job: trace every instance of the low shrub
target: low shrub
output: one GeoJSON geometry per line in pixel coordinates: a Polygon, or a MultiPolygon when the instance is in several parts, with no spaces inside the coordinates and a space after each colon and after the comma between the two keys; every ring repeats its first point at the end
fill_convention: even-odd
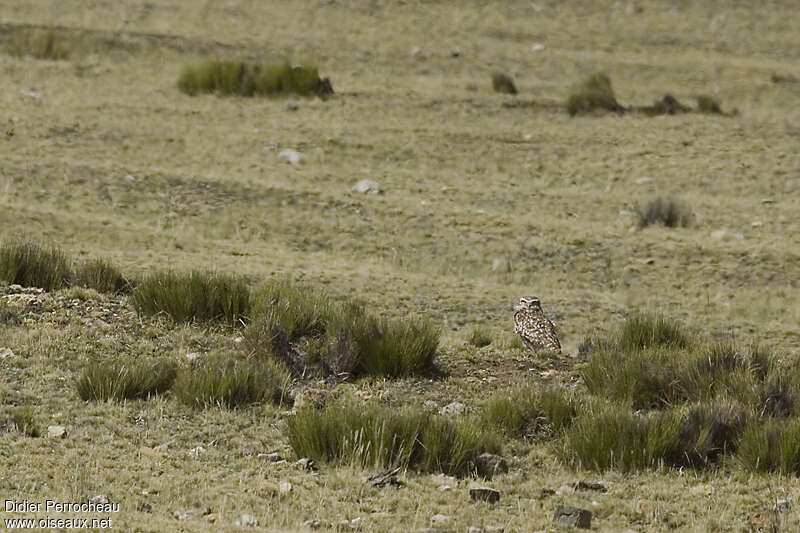
{"type": "Polygon", "coordinates": [[[130,288],[129,282],[122,274],[117,267],[107,260],[101,259],[92,259],[83,263],[76,268],[73,284],[79,286],[93,289],[99,292],[115,294],[123,294],[129,292],[130,288]]]}
{"type": "Polygon", "coordinates": [[[329,96],[333,91],[329,80],[320,78],[316,66],[293,66],[287,61],[277,64],[254,64],[225,60],[207,60],[195,66],[186,67],[181,74],[178,83],[179,89],[190,96],[202,93],[217,93],[223,95],[247,96],[288,94],[329,96]]]}
{"type": "Polygon", "coordinates": [[[500,449],[499,438],[470,421],[450,421],[419,408],[394,409],[373,404],[362,405],[350,400],[338,405],[331,405],[322,410],[303,409],[290,419],[288,425],[289,443],[298,457],[309,457],[318,461],[355,464],[367,467],[389,467],[400,466],[425,472],[440,472],[450,475],[467,475],[475,470],[475,459],[483,452],[498,453],[500,449]]]}
{"type": "Polygon", "coordinates": [[[567,112],[572,116],[588,113],[598,110],[605,110],[621,114],[625,112],[625,108],[617,102],[611,83],[610,79],[605,73],[598,73],[591,76],[585,80],[578,90],[569,96],[566,103],[567,112]]]}
{"type": "Polygon", "coordinates": [[[0,412],[0,430],[11,431],[17,432],[27,436],[35,438],[41,436],[41,431],[36,423],[33,408],[29,406],[16,406],[3,408],[0,412]]]}
{"type": "Polygon", "coordinates": [[[402,377],[420,374],[433,369],[435,356],[439,344],[440,330],[428,321],[408,318],[390,320],[366,317],[356,323],[352,330],[353,340],[359,351],[359,359],[358,370],[363,374],[396,377],[402,377]]]}
{"type": "Polygon", "coordinates": [[[654,347],[685,348],[689,346],[690,342],[689,336],[685,331],[685,326],[678,322],[662,316],[636,312],[628,316],[620,331],[617,344],[621,350],[634,350],[654,347]]]}
{"type": "Polygon", "coordinates": [[[573,394],[558,387],[548,387],[527,384],[514,387],[507,393],[500,393],[493,396],[482,405],[479,418],[483,427],[496,427],[512,438],[523,438],[530,439],[555,437],[560,435],[572,422],[578,411],[578,402],[573,394]]]}
{"type": "Polygon", "coordinates": [[[283,330],[290,342],[295,342],[304,337],[319,337],[325,334],[329,324],[336,317],[340,310],[325,293],[313,289],[309,287],[299,286],[285,280],[276,280],[265,283],[254,292],[253,299],[253,314],[272,325],[277,325],[283,330]]]}
{"type": "Polygon", "coordinates": [[[250,303],[250,291],[244,279],[219,273],[202,271],[194,271],[190,273],[162,272],[153,273],[144,277],[130,294],[130,301],[139,313],[147,315],[165,314],[177,322],[206,321],[220,321],[232,324],[240,320],[247,315],[250,303]]]}
{"type": "Polygon", "coordinates": [[[468,342],[473,346],[478,348],[482,348],[491,344],[493,340],[492,332],[489,328],[483,327],[475,327],[471,332],[468,342]]]}
{"type": "Polygon", "coordinates": [[[0,248],[0,280],[27,287],[38,287],[50,291],[67,286],[71,279],[73,274],[67,257],[61,249],[53,246],[44,246],[34,241],[23,239],[13,239],[4,242],[0,248]]]}
{"type": "Polygon", "coordinates": [[[515,95],[518,92],[512,77],[502,72],[496,72],[491,74],[493,90],[496,92],[515,95]]]}
{"type": "Polygon", "coordinates": [[[676,463],[699,468],[715,462],[723,456],[734,453],[741,435],[748,423],[750,416],[744,407],[736,402],[715,400],[709,403],[701,404],[690,407],[682,418],[676,457],[673,459],[676,463]]]}
{"type": "Polygon", "coordinates": [[[794,419],[787,421],[770,419],[755,421],[746,427],[738,443],[737,459],[744,468],[754,471],[800,475],[800,420],[794,419]]]}
{"type": "Polygon", "coordinates": [[[76,386],[79,397],[85,401],[94,401],[146,399],[151,396],[164,393],[171,388],[175,380],[177,372],[177,366],[171,361],[164,359],[159,359],[154,361],[142,362],[133,362],[93,360],[88,363],[82,374],[76,381],[76,386]]]}
{"type": "Polygon", "coordinates": [[[174,390],[177,397],[188,405],[203,408],[213,406],[234,408],[269,402],[279,405],[288,400],[288,392],[291,381],[286,371],[276,363],[268,361],[249,361],[228,357],[217,356],[190,369],[183,370],[179,375],[174,390]]]}
{"type": "Polygon", "coordinates": [[[648,202],[644,207],[637,207],[637,213],[639,220],[639,226],[643,228],[652,225],[659,224],[669,228],[688,227],[691,223],[692,216],[691,211],[686,205],[672,198],[666,198],[658,197],[648,202]]]}
{"type": "Polygon", "coordinates": [[[681,423],[681,419],[675,412],[669,411],[644,414],[631,412],[627,405],[598,402],[575,419],[566,433],[560,454],[564,460],[575,467],[600,471],[614,469],[627,472],[650,468],[658,468],[672,463],[677,455],[681,423]]]}

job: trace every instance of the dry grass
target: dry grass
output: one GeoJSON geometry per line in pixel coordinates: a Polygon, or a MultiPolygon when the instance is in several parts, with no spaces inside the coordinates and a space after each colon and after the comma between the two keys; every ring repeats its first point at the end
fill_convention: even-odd
{"type": "MultiPolygon", "coordinates": [[[[363,395],[392,409],[463,402],[471,414],[515,379],[580,387],[579,340],[616,329],[631,308],[651,309],[679,319],[702,339],[758,340],[780,359],[780,370],[794,367],[800,319],[800,223],[794,187],[800,107],[790,105],[796,85],[769,82],[773,72],[797,77],[793,3],[670,2],[655,0],[631,16],[616,1],[531,3],[337,2],[321,5],[298,2],[118,3],[97,8],[84,3],[7,1],[0,36],[4,46],[21,25],[58,29],[57,36],[85,32],[93,50],[58,62],[1,54],[0,95],[8,112],[1,116],[0,231],[3,242],[23,233],[58,245],[73,258],[107,257],[127,276],[138,280],[151,271],[209,270],[244,276],[252,287],[274,277],[288,277],[340,301],[356,297],[368,311],[391,320],[420,315],[442,326],[436,358],[445,376],[296,383],[294,387],[363,395]],[[175,88],[182,69],[209,57],[235,57],[251,63],[291,57],[322,66],[335,79],[338,99],[302,99],[292,114],[275,98],[189,97],[175,88]],[[563,104],[575,82],[598,70],[607,73],[620,104],[648,104],[669,89],[681,103],[706,92],[740,112],[736,117],[690,113],[649,118],[636,113],[570,119],[563,104]],[[563,358],[538,358],[516,344],[509,319],[515,300],[536,293],[563,331],[563,358]],[[634,232],[637,205],[679,192],[697,217],[680,231],[656,225],[634,232]],[[507,68],[525,94],[509,108],[489,83],[489,72],[507,68]],[[498,341],[478,350],[464,342],[474,327],[489,327],[498,341]],[[385,194],[357,194],[351,187],[360,179],[375,179],[385,194]],[[302,165],[288,165],[277,157],[287,147],[303,153],[302,165]]],[[[30,438],[16,432],[3,433],[2,493],[30,500],[106,497],[122,505],[112,530],[230,530],[241,513],[253,514],[266,530],[295,531],[308,521],[358,520],[363,531],[421,531],[437,513],[453,517],[446,529],[503,526],[506,533],[552,529],[552,507],[566,503],[594,509],[596,530],[756,531],[759,517],[777,516],[782,532],[800,529],[797,512],[772,514],[777,499],[799,500],[800,478],[742,467],[745,447],[698,472],[670,468],[601,474],[608,493],[578,492],[539,498],[541,491],[601,476],[567,466],[553,448],[560,442],[503,438],[511,472],[491,481],[503,494],[496,505],[470,502],[466,485],[410,470],[400,473],[406,488],[377,490],[363,483],[370,470],[321,462],[317,473],[297,469],[287,436],[288,409],[265,402],[249,409],[194,409],[168,393],[143,402],[84,402],[71,385],[93,357],[168,357],[184,366],[187,354],[246,353],[239,330],[212,322],[176,323],[132,312],[127,297],[106,295],[76,302],[59,291],[9,295],[0,287],[0,297],[20,319],[0,326],[0,347],[13,351],[0,362],[8,406],[33,406],[39,426],[66,425],[62,439],[30,438]],[[273,452],[287,462],[269,462],[257,454],[273,452]]],[[[776,413],[795,412],[777,369],[742,401],[749,412],[769,397],[776,413]]],[[[726,372],[734,385],[746,372],[726,372]]]]}

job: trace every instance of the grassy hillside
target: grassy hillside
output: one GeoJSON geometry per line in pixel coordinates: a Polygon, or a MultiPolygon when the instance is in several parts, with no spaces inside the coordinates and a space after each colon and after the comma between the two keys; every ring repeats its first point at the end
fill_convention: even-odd
{"type": "MultiPolygon", "coordinates": [[[[81,501],[101,495],[121,504],[112,524],[123,530],[235,531],[241,514],[252,515],[266,531],[302,531],[315,525],[375,531],[504,527],[506,532],[551,529],[553,508],[563,503],[593,510],[593,530],[790,531],[799,525],[795,512],[776,512],[778,499],[799,506],[800,484],[790,466],[767,473],[741,455],[758,456],[759,436],[796,416],[757,411],[768,376],[723,378],[740,392],[749,430],[735,433],[749,444],[707,462],[650,461],[641,468],[594,469],[568,450],[608,406],[592,403],[604,390],[629,391],[598,370],[599,361],[638,376],[629,360],[671,360],[673,353],[608,348],[636,310],[671,317],[694,343],[674,360],[691,362],[727,342],[746,354],[753,343],[775,358],[775,375],[794,367],[800,348],[800,267],[799,42],[792,2],[680,1],[614,2],[231,1],[225,3],[166,0],[88,7],[84,2],[8,1],[0,19],[0,242],[36,242],[63,250],[48,293],[0,285],[0,492],[10,499],[81,501]],[[253,347],[253,324],[274,326],[273,300],[249,307],[243,293],[283,279],[322,297],[324,329],[291,340],[310,368],[354,369],[299,377],[253,347]],[[304,67],[331,81],[333,96],[282,94],[247,97],[181,92],[181,73],[209,60],[304,67]],[[437,451],[359,455],[356,444],[386,444],[378,430],[315,451],[316,472],[297,466],[296,429],[327,415],[331,432],[354,402],[366,402],[363,425],[384,418],[437,451]],[[148,278],[210,271],[238,291],[196,289],[211,302],[184,321],[174,321],[163,302],[143,312],[148,278]],[[693,110],[716,98],[725,114],[567,113],[567,99],[597,72],[608,75],[616,101],[627,109],[650,106],[668,93],[693,110]],[[511,387],[546,386],[576,396],[574,428],[548,410],[487,416],[484,400],[511,387]],[[563,356],[533,355],[515,340],[511,316],[518,297],[536,295],[560,331],[563,356]],[[372,373],[336,354],[387,354],[413,336],[417,322],[425,325],[425,357],[436,347],[435,371],[372,373]],[[470,470],[457,450],[501,450],[510,470],[488,481],[440,476],[470,470]],[[405,486],[377,489],[363,480],[394,463],[405,486]],[[467,489],[475,481],[502,491],[499,503],[472,502],[467,489]],[[514,79],[518,95],[495,93],[491,75],[501,71],[514,79]],[[608,491],[546,492],[579,481],[602,481],[608,491]],[[120,397],[129,379],[152,378],[156,368],[166,377],[120,397]],[[559,419],[546,427],[521,430],[530,416],[559,419]],[[357,181],[377,181],[380,194],[356,192],[357,181]],[[455,400],[467,407],[464,414],[438,413],[455,400]],[[65,426],[65,437],[48,437],[48,426],[65,426]],[[301,154],[296,164],[285,161],[287,148],[301,154]],[[309,401],[334,410],[302,411],[309,401]],[[109,380],[105,389],[88,385],[89,379],[109,380]],[[380,343],[392,331],[405,341],[380,343]]],[[[687,416],[696,403],[729,398],[682,396],[671,389],[654,404],[608,394],[624,416],[687,416]]],[[[0,260],[0,276],[13,282],[10,266],[16,258],[0,260]]],[[[683,365],[663,366],[678,384],[683,365]]],[[[43,287],[21,274],[16,282],[43,287]]],[[[521,392],[512,404],[534,401],[521,392]]]]}

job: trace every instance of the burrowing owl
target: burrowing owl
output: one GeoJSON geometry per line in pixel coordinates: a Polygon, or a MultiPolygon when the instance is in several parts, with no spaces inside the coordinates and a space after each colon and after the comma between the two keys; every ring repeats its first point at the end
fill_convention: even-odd
{"type": "Polygon", "coordinates": [[[535,297],[522,297],[514,309],[515,332],[521,336],[527,345],[537,352],[544,352],[561,353],[561,346],[553,324],[543,313],[539,299],[535,297]]]}

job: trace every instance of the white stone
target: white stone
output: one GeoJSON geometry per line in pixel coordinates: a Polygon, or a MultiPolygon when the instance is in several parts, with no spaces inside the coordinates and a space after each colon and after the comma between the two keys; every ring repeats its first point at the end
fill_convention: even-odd
{"type": "Polygon", "coordinates": [[[250,514],[243,513],[236,519],[235,524],[239,527],[258,527],[259,523],[256,517],[250,514]]]}
{"type": "Polygon", "coordinates": [[[193,457],[197,457],[207,451],[202,446],[198,446],[188,451],[189,455],[193,457]]]}
{"type": "Polygon", "coordinates": [[[62,438],[66,436],[66,427],[59,425],[52,425],[47,428],[49,438],[62,438]]]}
{"type": "Polygon", "coordinates": [[[0,359],[4,359],[8,357],[14,357],[14,353],[10,348],[4,347],[0,347],[0,359]]]}
{"type": "Polygon", "coordinates": [[[383,192],[383,190],[380,184],[372,180],[366,179],[361,180],[354,185],[352,189],[355,192],[362,193],[379,194],[383,192]]]}
{"type": "Polygon", "coordinates": [[[541,51],[545,49],[545,45],[541,43],[534,43],[531,48],[533,52],[536,52],[541,51]]]}
{"type": "Polygon", "coordinates": [[[279,486],[279,490],[281,494],[287,494],[291,492],[293,488],[292,484],[291,483],[287,481],[282,481],[279,486]]]}
{"type": "Polygon", "coordinates": [[[292,165],[297,165],[301,162],[303,158],[302,154],[292,149],[285,149],[278,153],[278,157],[279,161],[282,161],[292,165]]]}
{"type": "Polygon", "coordinates": [[[197,352],[190,352],[186,354],[186,359],[189,361],[193,361],[200,358],[201,354],[197,352]]]}

